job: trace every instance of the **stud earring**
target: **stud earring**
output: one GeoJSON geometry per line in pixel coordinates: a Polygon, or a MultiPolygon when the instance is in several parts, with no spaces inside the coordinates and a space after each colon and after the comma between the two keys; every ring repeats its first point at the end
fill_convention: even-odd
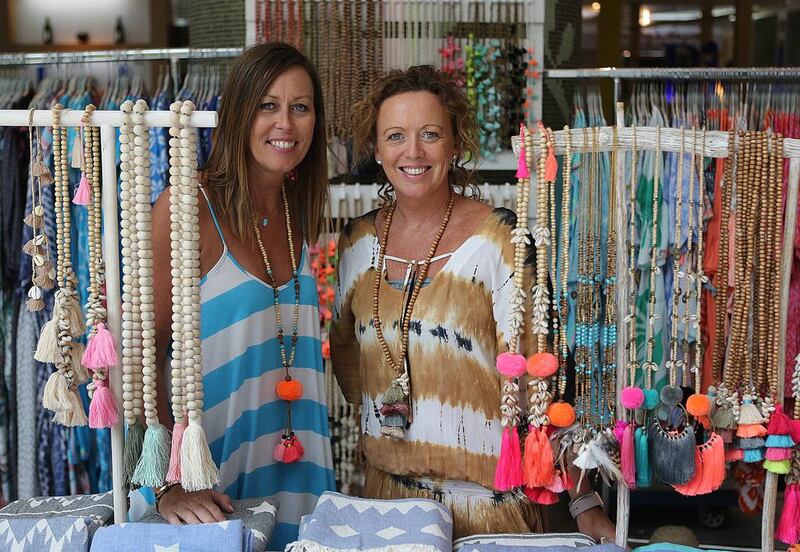
{"type": "Polygon", "coordinates": [[[382,161],[379,159],[376,160],[376,161],[378,165],[382,165],[382,161]]]}

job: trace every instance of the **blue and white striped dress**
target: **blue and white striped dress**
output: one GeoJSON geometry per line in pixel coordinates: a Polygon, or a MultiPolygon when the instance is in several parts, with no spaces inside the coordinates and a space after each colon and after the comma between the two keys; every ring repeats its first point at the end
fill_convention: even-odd
{"type": "MultiPolygon", "coordinates": [[[[305,447],[305,457],[298,463],[284,464],[273,460],[273,450],[280,440],[286,417],[286,403],[276,397],[275,386],[284,376],[276,330],[273,289],[243,268],[229,251],[212,208],[211,213],[223,244],[223,252],[218,262],[201,280],[201,333],[205,391],[203,423],[213,457],[220,469],[220,490],[235,499],[274,495],[279,500],[278,523],[268,546],[268,550],[283,550],[287,543],[296,540],[300,516],[311,512],[322,492],[335,489],[330,442],[321,344],[316,281],[310,269],[307,245],[303,244],[300,262],[300,305],[297,348],[291,376],[303,384],[303,397],[292,405],[292,428],[305,447]]],[[[292,321],[295,300],[294,287],[291,281],[278,288],[282,320],[292,321]]]]}

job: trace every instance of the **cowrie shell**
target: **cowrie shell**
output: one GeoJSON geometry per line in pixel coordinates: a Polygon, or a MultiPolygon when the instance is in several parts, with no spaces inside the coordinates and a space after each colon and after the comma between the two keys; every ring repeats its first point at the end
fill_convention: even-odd
{"type": "Polygon", "coordinates": [[[43,266],[45,259],[44,255],[40,254],[37,254],[33,256],[33,261],[35,266],[43,266]]]}
{"type": "Polygon", "coordinates": [[[29,291],[28,293],[28,297],[32,299],[41,299],[42,297],[42,290],[37,286],[32,286],[29,291]]]}

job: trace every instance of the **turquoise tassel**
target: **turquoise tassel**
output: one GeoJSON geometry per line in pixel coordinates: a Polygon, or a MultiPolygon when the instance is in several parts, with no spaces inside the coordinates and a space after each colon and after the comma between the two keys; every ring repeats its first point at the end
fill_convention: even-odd
{"type": "Polygon", "coordinates": [[[768,435],[766,442],[766,446],[769,448],[792,448],[795,444],[791,436],[789,435],[768,435]]]}
{"type": "Polygon", "coordinates": [[[155,487],[163,485],[168,470],[171,446],[169,434],[164,426],[158,422],[148,426],[144,436],[141,455],[137,464],[131,480],[132,484],[143,487],[155,487]]]}
{"type": "Polygon", "coordinates": [[[649,460],[649,448],[647,431],[643,428],[637,428],[635,431],[635,452],[636,474],[636,482],[637,488],[650,487],[652,480],[652,472],[649,460]]]}
{"type": "Polygon", "coordinates": [[[744,450],[743,453],[743,461],[746,463],[754,463],[762,461],[764,458],[764,451],[761,447],[756,449],[744,450]]]}

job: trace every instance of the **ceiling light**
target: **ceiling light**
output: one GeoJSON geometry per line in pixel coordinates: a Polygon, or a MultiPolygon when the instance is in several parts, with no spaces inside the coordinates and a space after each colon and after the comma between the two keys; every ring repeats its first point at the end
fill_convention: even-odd
{"type": "Polygon", "coordinates": [[[645,7],[640,8],[639,21],[640,26],[644,27],[649,26],[652,22],[652,15],[650,9],[645,7]]]}
{"type": "Polygon", "coordinates": [[[601,6],[600,2],[594,1],[596,2],[592,2],[592,9],[595,11],[600,11],[601,7],[601,6]]]}

